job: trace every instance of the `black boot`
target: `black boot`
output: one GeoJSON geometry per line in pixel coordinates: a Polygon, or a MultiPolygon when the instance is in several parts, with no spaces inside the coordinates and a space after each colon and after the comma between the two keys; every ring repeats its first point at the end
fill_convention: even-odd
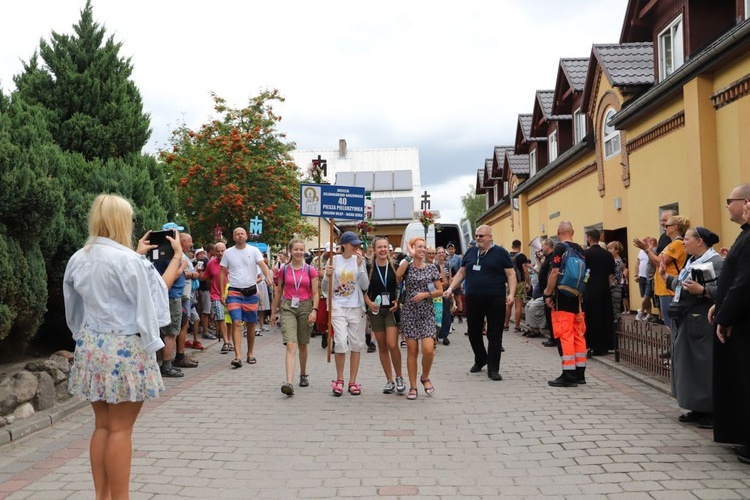
{"type": "Polygon", "coordinates": [[[548,384],[553,387],[577,387],[578,385],[577,379],[573,371],[569,370],[564,370],[560,376],[556,379],[548,381],[548,384]]]}
{"type": "Polygon", "coordinates": [[[577,383],[580,385],[584,385],[586,384],[585,373],[586,367],[577,367],[575,373],[577,379],[577,383]]]}
{"type": "Polygon", "coordinates": [[[323,332],[321,335],[321,348],[325,349],[328,345],[328,332],[323,332]]]}

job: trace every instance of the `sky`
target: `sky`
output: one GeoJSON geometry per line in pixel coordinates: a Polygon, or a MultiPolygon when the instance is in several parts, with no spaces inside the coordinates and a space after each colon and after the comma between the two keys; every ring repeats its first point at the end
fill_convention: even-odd
{"type": "MultiPolygon", "coordinates": [[[[145,111],[151,114],[152,135],[145,151],[155,153],[166,146],[171,130],[182,122],[195,129],[212,117],[211,91],[225,98],[230,106],[242,107],[263,89],[278,89],[287,101],[274,108],[283,118],[278,127],[300,149],[337,148],[339,139],[346,139],[348,148],[419,147],[422,188],[430,193],[433,209],[439,209],[444,219],[458,220],[463,214],[459,197],[474,190],[477,171],[498,145],[513,144],[518,114],[532,112],[535,91],[554,88],[560,57],[589,57],[592,44],[618,42],[628,0],[482,0],[461,2],[437,0],[328,1],[290,0],[281,2],[226,0],[201,1],[187,0],[93,0],[94,17],[122,47],[120,55],[131,58],[134,69],[132,77],[142,94],[145,111]]],[[[49,40],[51,32],[71,33],[86,0],[25,0],[4,6],[0,27],[0,88],[7,93],[13,89],[12,78],[38,47],[40,39],[49,40]]]]}

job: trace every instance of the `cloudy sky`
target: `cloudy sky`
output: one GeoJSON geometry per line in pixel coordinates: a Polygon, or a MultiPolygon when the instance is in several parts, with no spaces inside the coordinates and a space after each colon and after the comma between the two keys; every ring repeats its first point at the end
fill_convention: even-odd
{"type": "MultiPolygon", "coordinates": [[[[460,198],[475,183],[476,171],[493,152],[493,145],[513,144],[517,114],[531,112],[535,89],[553,89],[560,57],[589,57],[592,44],[618,42],[627,0],[490,0],[458,2],[437,0],[385,1],[378,2],[289,0],[281,2],[226,0],[201,1],[187,0],[94,0],[94,16],[123,46],[121,54],[133,58],[133,78],[140,89],[153,131],[147,150],[154,153],[165,145],[170,131],[180,120],[195,128],[211,117],[211,90],[224,97],[231,105],[242,106],[262,88],[278,88],[287,101],[276,110],[284,117],[279,127],[300,149],[335,148],[342,137],[351,149],[386,147],[419,147],[422,185],[445,218],[461,217],[460,198]]],[[[70,33],[86,0],[25,0],[4,6],[0,25],[0,86],[6,93],[13,88],[12,76],[21,71],[21,64],[52,31],[70,33]]]]}

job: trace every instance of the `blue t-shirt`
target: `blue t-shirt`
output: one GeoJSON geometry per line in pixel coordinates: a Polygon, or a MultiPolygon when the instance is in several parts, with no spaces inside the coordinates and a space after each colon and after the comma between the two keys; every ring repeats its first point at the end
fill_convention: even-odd
{"type": "Polygon", "coordinates": [[[513,268],[513,263],[507,250],[495,244],[482,255],[480,256],[478,246],[468,249],[461,264],[465,269],[465,290],[467,295],[500,296],[504,297],[506,293],[507,276],[504,270],[513,268]],[[480,267],[479,272],[473,268],[477,263],[480,267]]]}
{"type": "MultiPolygon", "coordinates": [[[[186,282],[185,275],[183,271],[179,276],[174,282],[172,286],[168,291],[168,295],[170,299],[182,298],[186,282]]],[[[157,260],[153,263],[159,274],[163,275],[169,265],[170,261],[157,260]]]]}

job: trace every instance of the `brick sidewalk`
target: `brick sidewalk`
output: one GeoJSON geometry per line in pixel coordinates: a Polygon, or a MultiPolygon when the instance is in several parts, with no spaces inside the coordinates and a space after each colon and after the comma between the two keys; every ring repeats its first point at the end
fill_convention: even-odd
{"type": "MultiPolygon", "coordinates": [[[[587,373],[588,385],[561,390],[547,386],[546,381],[558,375],[559,359],[554,349],[541,347],[541,339],[528,340],[506,331],[501,383],[467,371],[474,361],[463,326],[458,324],[450,346],[439,346],[431,378],[437,390],[433,398],[426,397],[421,389],[418,401],[381,393],[384,382],[377,354],[363,354],[359,380],[363,386],[362,396],[331,397],[330,382],[336,371],[327,363],[317,337],[311,343],[310,388],[295,388],[296,395],[290,399],[280,393],[284,354],[278,329],[256,340],[257,364],[231,370],[228,356],[219,354],[217,343],[198,355],[200,367],[181,380],[168,379],[166,395],[145,405],[135,429],[132,480],[133,499],[208,498],[392,498],[416,496],[423,498],[616,498],[631,499],[750,498],[750,467],[740,464],[726,447],[713,444],[710,432],[676,422],[681,411],[670,397],[601,363],[591,363],[587,373]]],[[[0,499],[93,498],[87,448],[94,415],[87,407],[47,429],[0,447],[0,499]]]]}

